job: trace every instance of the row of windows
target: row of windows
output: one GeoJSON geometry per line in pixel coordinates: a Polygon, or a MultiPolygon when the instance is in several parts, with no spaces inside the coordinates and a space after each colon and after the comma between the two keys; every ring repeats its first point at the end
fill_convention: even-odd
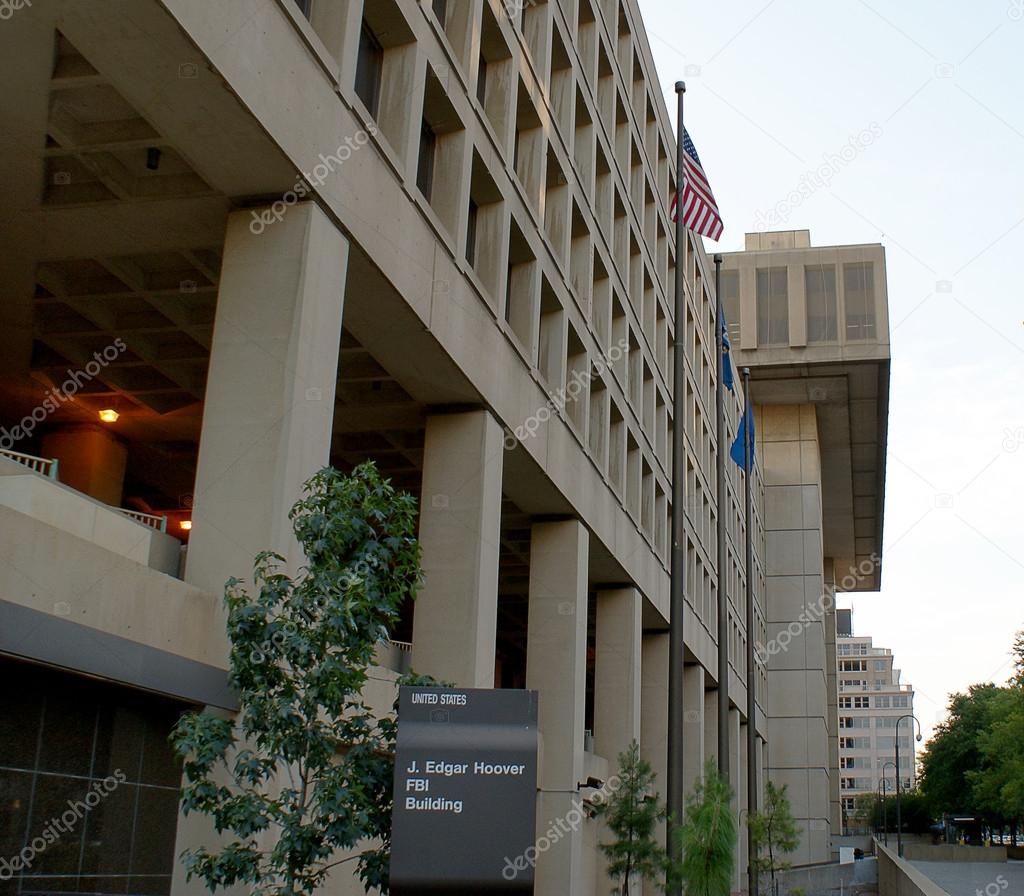
{"type": "Polygon", "coordinates": [[[877,717],[841,716],[839,719],[839,727],[842,729],[865,729],[874,727],[881,729],[896,728],[898,717],[894,716],[890,717],[877,717]]]}
{"type": "Polygon", "coordinates": [[[879,691],[889,687],[892,687],[894,683],[891,678],[876,678],[873,683],[873,687],[866,679],[844,679],[839,681],[839,692],[857,690],[866,691],[870,689],[879,691]]]}
{"type": "MultiPolygon", "coordinates": [[[[867,777],[840,777],[840,786],[842,790],[857,791],[865,791],[880,790],[882,781],[867,777]]],[[[912,778],[906,777],[901,779],[901,788],[908,790],[912,789],[912,778]]],[[[895,790],[895,778],[885,778],[887,790],[891,792],[895,790]]],[[[849,811],[854,809],[853,803],[844,801],[844,807],[849,811]]]]}
{"type": "MultiPolygon", "coordinates": [[[[576,199],[569,194],[567,175],[550,147],[531,100],[522,89],[515,105],[516,129],[511,168],[530,197],[535,185],[543,199],[543,226],[550,245],[568,270],[567,285],[588,317],[599,345],[628,350],[603,373],[596,371],[583,335],[567,320],[565,310],[515,220],[506,218],[502,194],[478,152],[474,151],[466,224],[465,257],[503,316],[523,352],[554,394],[574,380],[582,385],[577,396],[563,404],[563,413],[660,557],[667,563],[671,510],[666,483],[671,464],[672,423],[667,378],[670,337],[663,290],[655,290],[656,281],[667,282],[672,271],[665,234],[658,222],[657,273],[646,262],[624,214],[629,201],[615,192],[615,203],[602,199],[608,168],[598,145],[597,212],[606,239],[611,236],[613,269],[623,273],[626,299],[599,252],[576,199]],[[650,441],[660,475],[648,459],[626,413],[608,387],[616,377],[642,431],[650,441]],[[496,267],[495,236],[506,233],[507,263],[500,281],[496,267]],[[640,327],[625,313],[628,302],[640,327]],[[614,221],[601,211],[615,209],[614,221]],[[643,342],[655,358],[646,357],[643,342]]],[[[695,453],[688,477],[688,517],[696,540],[705,550],[689,546],[689,592],[697,613],[710,625],[716,610],[715,576],[706,559],[716,557],[715,501],[706,474],[714,461],[707,411],[713,399],[714,367],[708,346],[713,342],[711,303],[696,262],[697,249],[687,243],[683,264],[690,285],[687,327],[687,436],[695,453]]],[[[371,114],[378,112],[384,53],[368,22],[363,23],[356,91],[371,114]]],[[[418,140],[416,184],[424,198],[433,203],[439,160],[439,135],[426,106],[418,140]]],[[[491,51],[481,50],[475,96],[486,111],[493,106],[487,92],[498,60],[509,57],[494,52],[490,34],[491,51]]],[[[730,534],[735,543],[742,543],[739,470],[732,471],[730,534]]],[[[734,555],[729,570],[730,592],[739,603],[743,597],[742,578],[734,555]]],[[[738,413],[738,400],[732,399],[729,439],[738,413]]],[[[442,23],[450,10],[434,7],[434,13],[442,23]]],[[[654,199],[648,186],[643,197],[654,199]]]]}
{"type": "Polygon", "coordinates": [[[910,697],[899,695],[880,695],[873,698],[866,696],[843,696],[839,698],[839,709],[867,709],[873,707],[882,709],[895,708],[908,708],[910,704],[910,697]]]}
{"type": "MultiPolygon", "coordinates": [[[[874,757],[874,765],[880,768],[888,762],[892,762],[892,754],[896,744],[896,738],[880,735],[874,739],[873,749],[882,752],[884,756],[874,757]]],[[[871,737],[840,737],[840,750],[871,750],[871,737]]],[[[842,756],[839,762],[839,768],[870,768],[872,760],[870,756],[842,756]]],[[[910,737],[902,734],[899,739],[900,750],[907,750],[906,756],[900,756],[900,765],[913,763],[913,756],[910,752],[910,737]]]]}
{"type": "MultiPolygon", "coordinates": [[[[756,342],[759,347],[788,346],[790,342],[789,270],[786,266],[756,269],[756,342]]],[[[838,343],[840,330],[839,300],[836,265],[821,264],[804,266],[806,306],[806,331],[808,344],[838,343]]],[[[843,295],[843,324],[846,342],[876,340],[876,322],[873,262],[851,262],[842,265],[843,295]]],[[[731,337],[739,346],[740,323],[739,271],[722,271],[722,297],[731,337]]]]}
{"type": "MultiPolygon", "coordinates": [[[[619,70],[606,61],[605,40],[585,0],[574,6],[575,40],[565,39],[562,25],[545,2],[472,5],[468,0],[429,0],[422,5],[449,40],[445,51],[464,74],[482,131],[464,123],[447,92],[456,82],[450,77],[443,88],[429,57],[415,52],[415,32],[393,0],[365,0],[353,86],[361,105],[378,123],[384,147],[400,157],[432,215],[470,267],[466,273],[550,394],[565,394],[571,382],[580,385],[575,395],[555,404],[657,554],[668,565],[671,505],[667,484],[672,442],[670,333],[667,291],[676,270],[663,199],[673,188],[667,148],[626,18],[617,0],[602,0],[619,70]],[[418,110],[398,86],[413,84],[417,65],[427,68],[423,104],[418,110]],[[505,170],[526,200],[526,216],[509,207],[516,196],[506,188],[505,170]],[[550,75],[534,66],[544,96],[537,97],[526,62],[550,62],[550,75]],[[562,284],[582,313],[586,329],[579,329],[562,295],[562,284]],[[536,248],[533,232],[541,232],[557,264],[536,248]],[[508,34],[500,15],[507,15],[525,51],[508,34]],[[508,168],[494,168],[492,143],[508,168]],[[597,114],[589,112],[588,86],[597,114]]],[[[688,594],[697,613],[713,633],[717,598],[713,468],[714,326],[712,301],[698,263],[699,249],[687,240],[681,261],[687,284],[687,360],[688,516],[693,540],[688,543],[688,594]]],[[[729,538],[742,545],[742,474],[730,464],[729,538]]],[[[731,551],[728,573],[729,592],[738,607],[745,599],[739,552],[731,551]]],[[[739,414],[739,398],[730,397],[728,445],[739,414]]],[[[759,613],[757,641],[765,643],[764,623],[759,613]]],[[[755,489],[756,507],[764,505],[759,479],[755,489]]],[[[763,596],[763,578],[759,569],[754,592],[763,596]]],[[[316,25],[319,0],[312,0],[311,21],[316,25]]],[[[765,537],[758,512],[755,539],[765,537]]]]}
{"type": "Polygon", "coordinates": [[[868,655],[869,649],[869,645],[865,643],[842,643],[838,645],[838,654],[842,656],[857,655],[863,656],[868,655]]]}

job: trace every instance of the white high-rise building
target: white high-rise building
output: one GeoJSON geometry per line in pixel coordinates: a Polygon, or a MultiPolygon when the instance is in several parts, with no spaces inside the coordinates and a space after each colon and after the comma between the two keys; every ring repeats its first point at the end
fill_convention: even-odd
{"type": "Polygon", "coordinates": [[[872,637],[852,635],[849,610],[838,610],[837,646],[839,723],[840,782],[844,827],[849,834],[865,831],[867,822],[856,816],[857,798],[863,794],[873,795],[883,793],[893,794],[896,786],[896,738],[899,737],[900,788],[911,789],[916,780],[915,729],[912,718],[914,693],[912,685],[901,681],[901,670],[895,667],[892,650],[874,646],[872,637]]]}

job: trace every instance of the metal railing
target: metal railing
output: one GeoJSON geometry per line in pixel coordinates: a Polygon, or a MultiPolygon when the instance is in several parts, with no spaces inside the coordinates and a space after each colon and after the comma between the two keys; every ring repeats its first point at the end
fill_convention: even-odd
{"type": "MultiPolygon", "coordinates": [[[[0,456],[7,458],[20,464],[37,473],[58,482],[59,461],[55,458],[49,459],[4,449],[0,449],[0,456]]],[[[111,508],[136,522],[154,529],[162,533],[167,533],[168,516],[143,513],[138,511],[111,506],[111,508]]]]}
{"type": "Polygon", "coordinates": [[[0,448],[0,455],[21,464],[38,473],[54,480],[58,479],[58,460],[38,457],[0,448]]]}
{"type": "Polygon", "coordinates": [[[150,514],[123,508],[112,508],[129,518],[141,524],[152,528],[162,533],[166,533],[168,517],[166,516],[150,514]]]}

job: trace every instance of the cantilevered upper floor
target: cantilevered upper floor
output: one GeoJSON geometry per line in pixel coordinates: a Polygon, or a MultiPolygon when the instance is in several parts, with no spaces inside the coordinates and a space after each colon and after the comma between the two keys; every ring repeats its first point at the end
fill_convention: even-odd
{"type": "Polygon", "coordinates": [[[879,590],[881,558],[890,357],[885,249],[880,243],[813,247],[808,230],[746,234],[746,251],[724,254],[721,287],[735,365],[750,368],[754,403],[815,406],[821,457],[824,556],[834,558],[837,571],[853,566],[874,571],[869,575],[857,574],[854,586],[843,588],[841,572],[836,583],[839,590],[879,590]]]}

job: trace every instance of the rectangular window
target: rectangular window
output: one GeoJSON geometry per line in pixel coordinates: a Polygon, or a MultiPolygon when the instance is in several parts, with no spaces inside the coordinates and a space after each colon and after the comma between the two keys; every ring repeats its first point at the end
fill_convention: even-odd
{"type": "Polygon", "coordinates": [[[845,301],[846,337],[848,341],[876,339],[873,262],[845,264],[843,269],[845,301]]]}
{"type": "Polygon", "coordinates": [[[876,672],[881,671],[885,671],[886,667],[886,660],[876,660],[874,663],[874,669],[876,672]]]}
{"type": "Polygon", "coordinates": [[[740,309],[739,286],[739,271],[722,271],[721,276],[722,301],[723,311],[726,319],[728,336],[733,347],[738,350],[740,346],[740,309]]]}
{"type": "Polygon", "coordinates": [[[436,136],[434,131],[427,121],[422,120],[418,156],[417,179],[417,186],[422,194],[429,202],[431,198],[433,181],[436,144],[436,136]]]}
{"type": "Polygon", "coordinates": [[[758,337],[757,342],[759,346],[788,345],[789,341],[788,316],[788,294],[787,269],[783,267],[760,269],[756,271],[758,322],[758,337]]]}
{"type": "Polygon", "coordinates": [[[835,268],[830,265],[808,265],[805,269],[806,302],[807,314],[807,343],[828,343],[837,342],[838,335],[837,298],[835,268]]]}
{"type": "Polygon", "coordinates": [[[476,203],[471,198],[469,202],[468,213],[466,255],[467,262],[472,266],[475,265],[477,229],[478,215],[479,209],[476,203]]]}
{"type": "Polygon", "coordinates": [[[865,709],[869,708],[869,698],[863,696],[853,697],[853,704],[854,708],[861,709],[865,709]]]}
{"type": "Polygon", "coordinates": [[[486,100],[487,74],[488,64],[482,52],[479,57],[478,74],[476,89],[476,95],[481,106],[485,106],[486,100]]]}
{"type": "Polygon", "coordinates": [[[383,49],[376,37],[364,22],[361,30],[356,65],[355,92],[371,115],[376,119],[378,115],[381,80],[383,62],[383,49]]]}
{"type": "Polygon", "coordinates": [[[887,696],[879,696],[875,698],[875,708],[890,708],[890,698],[887,696]]]}

